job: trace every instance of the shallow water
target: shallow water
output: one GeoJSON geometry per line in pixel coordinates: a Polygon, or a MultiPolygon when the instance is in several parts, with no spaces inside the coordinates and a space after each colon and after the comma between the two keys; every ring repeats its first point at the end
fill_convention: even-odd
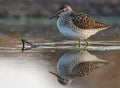
{"type": "MultiPolygon", "coordinates": [[[[34,25],[29,25],[31,26],[25,25],[10,25],[4,26],[6,25],[1,25],[0,42],[1,40],[0,47],[0,88],[51,88],[63,88],[63,85],[62,85],[58,82],[56,77],[49,73],[49,71],[51,71],[57,73],[56,67],[57,63],[61,56],[74,49],[77,49],[77,41],[73,40],[70,40],[64,37],[57,31],[55,26],[53,26],[49,25],[49,29],[45,24],[44,26],[34,25]],[[21,51],[22,45],[21,38],[25,39],[33,44],[38,45],[39,45],[39,47],[34,49],[27,50],[22,53],[21,51]]],[[[115,88],[119,88],[120,84],[119,82],[120,80],[120,68],[119,64],[120,60],[120,33],[119,26],[115,26],[110,29],[99,33],[97,35],[93,36],[89,39],[89,43],[91,44],[87,49],[90,54],[94,55],[98,58],[105,60],[106,60],[111,63],[108,65],[95,70],[93,72],[86,76],[81,78],[77,78],[73,80],[71,84],[65,86],[65,88],[113,88],[113,85],[115,88]]],[[[82,43],[84,47],[84,42],[82,42],[82,43]]],[[[28,45],[25,47],[29,47],[28,45]]]]}

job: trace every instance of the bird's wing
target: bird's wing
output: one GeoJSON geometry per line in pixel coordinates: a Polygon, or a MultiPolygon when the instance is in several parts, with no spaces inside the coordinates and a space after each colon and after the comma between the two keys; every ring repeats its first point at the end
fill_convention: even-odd
{"type": "Polygon", "coordinates": [[[81,63],[80,63],[73,67],[73,69],[71,71],[71,76],[74,77],[82,77],[89,74],[89,73],[95,69],[95,65],[91,62],[83,62],[81,63]]]}
{"type": "Polygon", "coordinates": [[[91,29],[102,28],[106,28],[110,27],[110,26],[103,23],[98,22],[93,19],[92,17],[87,14],[83,13],[73,13],[72,16],[72,20],[75,25],[80,28],[85,29],[91,29]]]}
{"type": "Polygon", "coordinates": [[[73,67],[73,69],[71,71],[71,76],[74,77],[82,77],[89,74],[94,70],[110,63],[106,61],[85,61],[87,62],[82,62],[73,67]]]}

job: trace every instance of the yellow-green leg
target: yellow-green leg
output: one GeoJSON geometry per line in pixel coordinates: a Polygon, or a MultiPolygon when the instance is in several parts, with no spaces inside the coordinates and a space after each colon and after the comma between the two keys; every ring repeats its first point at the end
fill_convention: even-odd
{"type": "Polygon", "coordinates": [[[85,48],[81,48],[80,42],[80,38],[78,38],[78,50],[80,50],[80,51],[84,49],[85,48]]]}
{"type": "Polygon", "coordinates": [[[86,44],[84,48],[87,48],[85,47],[89,46],[89,44],[87,40],[85,38],[84,40],[86,44]]]}

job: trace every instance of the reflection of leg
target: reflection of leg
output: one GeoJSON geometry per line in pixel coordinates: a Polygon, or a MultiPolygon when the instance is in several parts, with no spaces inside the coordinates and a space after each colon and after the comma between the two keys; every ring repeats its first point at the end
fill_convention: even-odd
{"type": "Polygon", "coordinates": [[[78,38],[78,46],[80,49],[80,38],[78,38]]]}
{"type": "Polygon", "coordinates": [[[85,39],[84,38],[85,44],[86,42],[85,49],[88,45],[89,47],[89,44],[87,40],[85,39]]]}

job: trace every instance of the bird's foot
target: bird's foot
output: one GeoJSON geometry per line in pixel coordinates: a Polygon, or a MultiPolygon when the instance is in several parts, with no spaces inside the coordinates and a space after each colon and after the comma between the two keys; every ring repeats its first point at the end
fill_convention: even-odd
{"type": "Polygon", "coordinates": [[[80,51],[85,50],[84,47],[78,46],[77,49],[78,50],[80,51]]]}

